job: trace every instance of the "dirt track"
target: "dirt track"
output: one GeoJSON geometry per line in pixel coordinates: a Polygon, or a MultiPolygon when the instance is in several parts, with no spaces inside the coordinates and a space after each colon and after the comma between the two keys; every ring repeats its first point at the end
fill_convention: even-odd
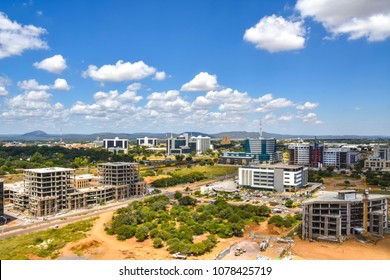
{"type": "MultiPolygon", "coordinates": [[[[166,248],[156,249],[153,248],[151,238],[141,243],[136,241],[135,238],[124,241],[118,241],[115,236],[107,235],[104,230],[104,223],[110,221],[112,214],[108,213],[100,216],[86,238],[75,243],[69,244],[61,250],[60,259],[73,259],[82,258],[98,260],[115,260],[126,259],[149,260],[168,260],[172,258],[166,248]],[[82,257],[76,255],[72,252],[72,248],[78,249],[81,253],[82,257]]],[[[384,239],[380,240],[375,244],[363,244],[353,240],[346,241],[342,244],[303,241],[296,237],[295,243],[292,247],[293,259],[332,260],[390,260],[390,235],[384,239]]],[[[209,260],[214,259],[217,254],[234,243],[254,244],[259,241],[250,239],[248,234],[253,233],[274,236],[279,236],[286,232],[281,232],[276,228],[268,226],[266,222],[259,225],[252,224],[247,226],[245,236],[240,238],[221,239],[212,252],[198,257],[190,257],[190,259],[209,260]]],[[[277,258],[274,251],[278,250],[275,245],[274,250],[270,248],[265,252],[255,252],[244,254],[238,259],[255,259],[256,255],[268,255],[274,259],[277,258]]],[[[227,259],[233,259],[228,256],[227,259]]]]}

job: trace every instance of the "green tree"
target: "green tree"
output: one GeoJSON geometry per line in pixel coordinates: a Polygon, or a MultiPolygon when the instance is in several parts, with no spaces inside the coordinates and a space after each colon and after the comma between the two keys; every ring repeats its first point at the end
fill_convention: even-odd
{"type": "Polygon", "coordinates": [[[292,208],[293,204],[293,200],[289,199],[287,201],[286,199],[285,206],[288,208],[292,208]]]}
{"type": "Polygon", "coordinates": [[[147,239],[148,237],[149,230],[148,227],[144,226],[145,225],[141,225],[137,227],[135,234],[135,238],[139,241],[141,242],[147,239]]]}
{"type": "Polygon", "coordinates": [[[182,198],[182,193],[178,191],[177,190],[174,194],[174,198],[178,200],[181,198],[182,198]]]}
{"type": "Polygon", "coordinates": [[[44,159],[41,153],[37,152],[35,152],[31,158],[30,160],[31,162],[42,163],[44,162],[44,159]]]}
{"type": "Polygon", "coordinates": [[[185,156],[181,154],[179,155],[175,155],[175,157],[176,161],[181,162],[184,160],[185,156]]]}
{"type": "Polygon", "coordinates": [[[163,245],[163,240],[161,238],[157,237],[158,238],[154,238],[153,241],[153,247],[156,248],[161,248],[165,245],[163,245]]]}
{"type": "Polygon", "coordinates": [[[196,205],[196,199],[193,198],[189,196],[183,196],[185,197],[181,197],[178,201],[179,201],[179,205],[187,205],[185,206],[192,205],[196,205]]]}

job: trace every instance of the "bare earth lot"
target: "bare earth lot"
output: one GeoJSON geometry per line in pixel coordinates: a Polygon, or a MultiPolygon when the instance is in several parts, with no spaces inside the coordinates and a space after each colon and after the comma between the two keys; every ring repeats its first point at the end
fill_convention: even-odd
{"type": "MultiPolygon", "coordinates": [[[[142,242],[137,242],[134,238],[124,241],[118,241],[115,236],[107,235],[104,230],[104,224],[110,221],[112,213],[108,213],[100,216],[86,238],[76,243],[69,244],[61,250],[60,259],[82,259],[105,260],[120,260],[124,259],[147,260],[168,260],[173,258],[165,248],[157,249],[153,248],[151,239],[142,242]],[[76,255],[73,251],[75,248],[79,255],[76,255]]],[[[295,238],[295,243],[290,250],[292,254],[292,259],[327,260],[390,260],[390,235],[385,238],[380,240],[375,244],[363,244],[354,240],[349,240],[341,244],[303,241],[298,237],[295,238]]],[[[258,225],[252,224],[247,226],[244,237],[239,238],[221,239],[212,252],[198,257],[189,257],[189,259],[208,260],[212,260],[223,250],[231,246],[233,250],[222,259],[227,259],[254,260],[259,255],[266,256],[274,259],[278,258],[287,245],[271,241],[268,249],[264,252],[258,251],[258,245],[261,239],[252,239],[248,234],[253,233],[277,237],[286,234],[277,228],[270,226],[265,222],[258,225]],[[246,253],[239,256],[234,256],[234,251],[237,246],[246,249],[246,253]]]]}

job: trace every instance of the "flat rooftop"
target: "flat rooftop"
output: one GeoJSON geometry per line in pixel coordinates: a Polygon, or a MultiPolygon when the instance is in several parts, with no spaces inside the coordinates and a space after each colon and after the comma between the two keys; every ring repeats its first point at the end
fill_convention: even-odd
{"type": "Polygon", "coordinates": [[[31,169],[27,169],[24,171],[29,171],[39,173],[45,173],[58,172],[71,171],[75,171],[75,169],[69,168],[55,167],[52,167],[48,168],[43,168],[31,169]]]}
{"type": "MultiPolygon", "coordinates": [[[[303,204],[317,203],[322,202],[326,203],[329,202],[359,202],[363,200],[363,195],[361,194],[356,194],[356,198],[354,199],[340,199],[338,195],[340,193],[337,191],[321,191],[319,192],[318,192],[316,197],[310,198],[304,201],[303,204]]],[[[386,195],[374,194],[369,194],[368,199],[371,200],[388,198],[390,197],[386,195]]],[[[342,192],[345,193],[349,193],[347,192],[342,192]]]]}
{"type": "Polygon", "coordinates": [[[303,168],[303,166],[297,165],[278,164],[273,164],[275,165],[269,164],[259,164],[261,165],[257,165],[243,166],[243,168],[252,168],[256,169],[265,168],[269,168],[276,169],[274,168],[283,169],[298,169],[303,168]]]}
{"type": "Polygon", "coordinates": [[[131,162],[132,163],[128,162],[109,162],[107,163],[102,163],[98,165],[101,166],[119,166],[134,165],[138,164],[139,163],[131,162]]]}
{"type": "Polygon", "coordinates": [[[92,174],[83,174],[81,175],[76,175],[75,178],[80,180],[85,179],[92,179],[97,178],[99,177],[92,174]]]}

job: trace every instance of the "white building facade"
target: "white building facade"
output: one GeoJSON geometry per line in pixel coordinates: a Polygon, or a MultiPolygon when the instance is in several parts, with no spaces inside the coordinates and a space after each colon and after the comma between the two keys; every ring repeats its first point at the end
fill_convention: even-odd
{"type": "Polygon", "coordinates": [[[191,141],[196,142],[196,152],[197,154],[201,154],[205,152],[206,150],[211,148],[211,138],[207,136],[202,136],[200,135],[196,137],[191,137],[191,141]]]}
{"type": "Polygon", "coordinates": [[[350,164],[350,149],[348,148],[326,148],[324,151],[323,160],[323,164],[326,166],[333,166],[339,168],[347,168],[350,164]]]}
{"type": "Polygon", "coordinates": [[[307,185],[308,175],[308,168],[306,167],[294,165],[260,165],[256,166],[246,166],[239,168],[238,176],[239,178],[239,185],[243,187],[255,188],[264,189],[275,190],[279,192],[296,190],[303,187],[307,185]]]}
{"type": "Polygon", "coordinates": [[[109,151],[115,153],[124,154],[128,154],[128,139],[121,139],[117,137],[113,138],[115,139],[103,139],[103,147],[109,151]]]}
{"type": "Polygon", "coordinates": [[[151,138],[146,137],[142,138],[137,138],[137,144],[138,146],[155,147],[157,146],[157,138],[151,138]]]}

